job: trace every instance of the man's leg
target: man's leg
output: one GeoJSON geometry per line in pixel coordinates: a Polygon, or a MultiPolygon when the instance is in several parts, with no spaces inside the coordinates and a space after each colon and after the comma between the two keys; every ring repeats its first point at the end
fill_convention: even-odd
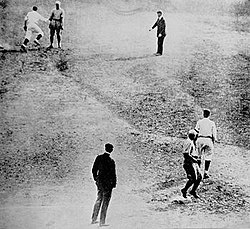
{"type": "Polygon", "coordinates": [[[211,162],[211,160],[205,160],[205,165],[204,178],[205,179],[209,178],[208,171],[209,173],[209,169],[211,162]]]}
{"type": "Polygon", "coordinates": [[[27,50],[26,49],[28,44],[30,40],[32,35],[32,31],[31,28],[27,28],[27,29],[24,41],[22,45],[21,44],[21,49],[26,52],[27,50]]]}
{"type": "Polygon", "coordinates": [[[164,37],[159,37],[158,40],[158,49],[157,53],[161,55],[163,54],[163,45],[164,37]]]}
{"type": "Polygon", "coordinates": [[[102,206],[100,220],[100,225],[104,225],[105,223],[105,222],[107,211],[111,197],[112,192],[112,188],[111,190],[104,191],[103,203],[102,206]]]}
{"type": "Polygon", "coordinates": [[[104,196],[104,192],[102,190],[98,189],[97,198],[97,199],[94,206],[92,217],[92,223],[96,223],[97,218],[100,210],[101,205],[103,201],[104,196]]]}
{"type": "Polygon", "coordinates": [[[35,25],[33,29],[35,34],[36,32],[38,34],[35,40],[34,39],[34,43],[37,45],[41,45],[40,44],[39,40],[43,37],[44,33],[43,32],[39,26],[35,25]]]}
{"type": "Polygon", "coordinates": [[[190,164],[184,164],[183,167],[185,170],[186,171],[188,180],[184,188],[182,189],[181,190],[183,197],[186,198],[186,195],[189,188],[194,184],[194,180],[192,174],[192,170],[191,166],[193,165],[190,164]]]}
{"type": "Polygon", "coordinates": [[[204,179],[210,178],[209,177],[208,172],[209,174],[209,168],[211,163],[213,152],[214,149],[212,140],[209,142],[208,142],[207,146],[206,146],[204,154],[205,156],[205,164],[204,175],[204,179]]]}
{"type": "Polygon", "coordinates": [[[61,34],[61,30],[59,27],[56,31],[58,44],[58,48],[61,48],[61,35],[60,32],[61,34]]]}
{"type": "Polygon", "coordinates": [[[49,48],[53,48],[54,37],[55,33],[55,28],[52,26],[50,26],[50,44],[49,48]]]}
{"type": "Polygon", "coordinates": [[[182,189],[181,190],[182,194],[184,198],[187,198],[186,193],[187,195],[187,191],[194,183],[195,182],[191,179],[188,179],[188,180],[184,188],[182,189]]]}
{"type": "Polygon", "coordinates": [[[190,194],[192,194],[195,198],[199,198],[199,197],[196,192],[197,189],[202,179],[202,177],[200,169],[198,165],[199,164],[195,165],[194,164],[194,168],[196,171],[197,176],[196,176],[192,190],[191,189],[190,194]]]}

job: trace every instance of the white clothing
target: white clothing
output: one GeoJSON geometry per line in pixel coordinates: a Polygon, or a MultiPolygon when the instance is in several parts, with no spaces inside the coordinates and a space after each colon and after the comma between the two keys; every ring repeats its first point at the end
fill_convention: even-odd
{"type": "Polygon", "coordinates": [[[197,122],[195,129],[198,133],[197,146],[199,157],[202,157],[204,154],[205,160],[209,160],[211,161],[213,155],[214,149],[214,147],[213,140],[217,140],[217,132],[216,128],[215,123],[208,118],[203,118],[197,122]]]}
{"type": "Polygon", "coordinates": [[[42,16],[37,12],[36,11],[32,11],[30,12],[29,12],[25,18],[25,21],[27,21],[27,26],[30,24],[38,24],[39,20],[43,21],[45,22],[49,20],[47,19],[42,16]]]}
{"type": "Polygon", "coordinates": [[[216,141],[217,139],[217,132],[216,128],[215,123],[208,118],[204,118],[200,120],[199,120],[196,125],[195,129],[198,133],[198,138],[199,136],[202,137],[200,136],[207,137],[211,137],[211,138],[213,137],[216,141]]]}
{"type": "Polygon", "coordinates": [[[210,161],[211,161],[213,156],[214,150],[214,145],[212,139],[208,138],[198,138],[196,143],[198,151],[199,157],[199,158],[203,158],[201,157],[204,156],[204,159],[210,161]]]}
{"type": "Polygon", "coordinates": [[[40,27],[39,28],[38,23],[40,20],[45,22],[49,20],[47,19],[42,16],[37,12],[35,11],[30,11],[25,18],[25,21],[27,21],[27,29],[25,37],[26,39],[30,40],[33,34],[35,34],[39,35],[44,36],[44,34],[40,27]]]}
{"type": "Polygon", "coordinates": [[[44,36],[44,34],[40,27],[36,24],[29,24],[27,27],[27,29],[25,37],[27,39],[30,41],[30,38],[31,40],[33,34],[37,34],[37,35],[39,34],[43,36],[44,36]]]}
{"type": "Polygon", "coordinates": [[[186,153],[187,153],[191,156],[196,156],[194,157],[198,156],[198,152],[197,152],[194,144],[193,141],[188,138],[185,143],[184,146],[183,150],[185,154],[186,153]]]}

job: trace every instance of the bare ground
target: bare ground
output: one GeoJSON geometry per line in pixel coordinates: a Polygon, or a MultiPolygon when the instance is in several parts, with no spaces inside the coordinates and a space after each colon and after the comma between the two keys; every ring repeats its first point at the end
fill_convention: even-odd
{"type": "Polygon", "coordinates": [[[124,228],[239,227],[249,227],[249,120],[249,62],[247,49],[249,45],[249,39],[246,33],[238,33],[234,30],[232,18],[228,17],[196,16],[189,14],[166,14],[169,34],[165,44],[165,55],[159,58],[153,57],[155,34],[150,34],[146,31],[155,19],[153,13],[143,12],[125,16],[118,14],[101,5],[92,6],[79,4],[67,8],[69,24],[65,27],[64,38],[64,51],[56,50],[31,51],[27,54],[15,53],[1,53],[1,189],[0,228],[87,228],[96,227],[89,225],[92,206],[95,199],[95,187],[91,177],[91,165],[96,155],[102,152],[103,144],[108,141],[114,143],[116,148],[113,156],[117,162],[118,176],[118,186],[114,193],[108,217],[111,228],[124,228]],[[212,179],[202,183],[199,191],[202,198],[198,202],[190,198],[185,202],[180,196],[179,191],[186,181],[182,166],[181,146],[186,133],[194,125],[200,114],[200,109],[205,106],[211,107],[213,114],[213,118],[218,125],[221,144],[216,145],[216,152],[211,169],[212,179]],[[100,15],[94,19],[90,18],[93,13],[100,15]],[[98,27],[98,37],[93,29],[98,27]]]}

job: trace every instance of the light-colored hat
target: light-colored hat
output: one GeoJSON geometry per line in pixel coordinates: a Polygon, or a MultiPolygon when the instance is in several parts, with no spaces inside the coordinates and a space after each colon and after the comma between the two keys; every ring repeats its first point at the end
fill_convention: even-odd
{"type": "Polygon", "coordinates": [[[196,137],[197,133],[194,129],[193,129],[191,129],[188,134],[194,134],[196,137]]]}

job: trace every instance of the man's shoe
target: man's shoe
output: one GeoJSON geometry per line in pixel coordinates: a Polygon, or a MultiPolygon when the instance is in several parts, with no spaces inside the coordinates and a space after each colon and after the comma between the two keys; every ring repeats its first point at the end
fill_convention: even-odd
{"type": "Polygon", "coordinates": [[[53,45],[51,45],[46,48],[48,49],[53,49],[53,45]]]}
{"type": "Polygon", "coordinates": [[[96,220],[92,220],[91,224],[97,224],[99,222],[96,220]]]}
{"type": "Polygon", "coordinates": [[[194,191],[190,191],[190,194],[196,198],[199,199],[200,197],[201,196],[197,195],[198,194],[194,191]]]}
{"type": "Polygon", "coordinates": [[[105,227],[109,226],[109,224],[101,223],[98,225],[101,227],[105,227]]]}
{"type": "Polygon", "coordinates": [[[25,45],[21,45],[21,49],[22,51],[27,52],[26,46],[25,45]]]}
{"type": "Polygon", "coordinates": [[[182,195],[184,198],[187,198],[186,194],[187,194],[186,190],[185,189],[181,189],[182,195]]]}
{"type": "Polygon", "coordinates": [[[35,39],[34,42],[36,46],[40,46],[40,45],[39,41],[35,39]]]}
{"type": "Polygon", "coordinates": [[[208,173],[205,172],[204,175],[203,179],[207,179],[211,177],[209,176],[208,173]]]}

